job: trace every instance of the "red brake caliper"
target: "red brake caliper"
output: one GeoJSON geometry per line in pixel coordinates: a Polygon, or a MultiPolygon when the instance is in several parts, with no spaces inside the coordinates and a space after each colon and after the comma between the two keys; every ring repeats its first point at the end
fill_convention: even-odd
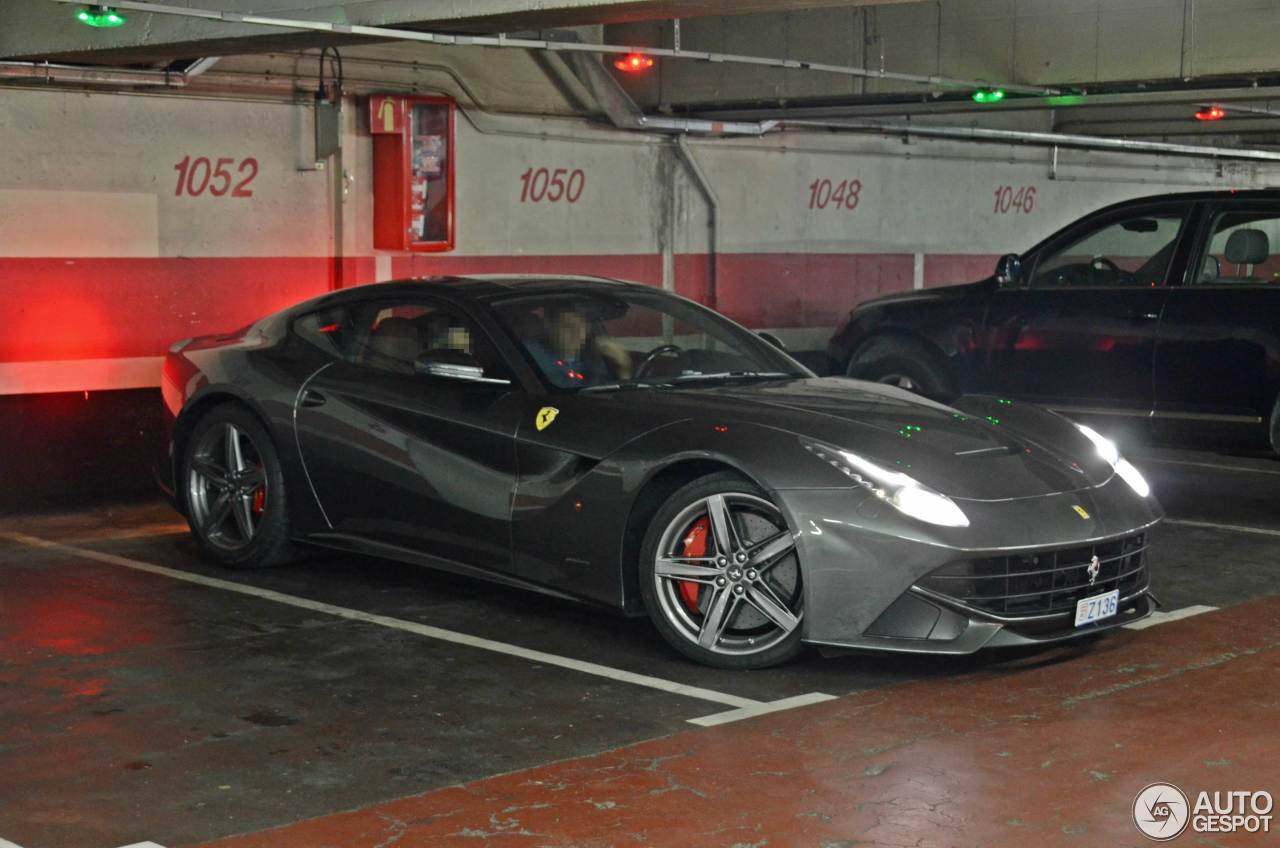
{"type": "MultiPolygon", "coordinates": [[[[704,516],[694,521],[684,539],[683,557],[702,557],[706,555],[709,520],[704,516]]],[[[681,597],[691,612],[698,612],[699,591],[702,584],[689,581],[679,581],[679,589],[681,597]]]]}
{"type": "Polygon", "coordinates": [[[265,503],[266,491],[265,486],[260,486],[253,492],[252,499],[252,511],[255,516],[261,517],[265,509],[265,503]]]}

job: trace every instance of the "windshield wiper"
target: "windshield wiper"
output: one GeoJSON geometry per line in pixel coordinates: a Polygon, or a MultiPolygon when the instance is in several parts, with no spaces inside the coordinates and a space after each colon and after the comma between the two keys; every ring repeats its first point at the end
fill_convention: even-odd
{"type": "Polygon", "coordinates": [[[627,381],[625,382],[618,382],[588,386],[579,390],[579,393],[611,391],[621,391],[637,389],[643,389],[666,388],[670,387],[671,383],[654,383],[627,381]]]}
{"type": "Polygon", "coordinates": [[[750,379],[769,379],[790,377],[797,376],[784,372],[734,371],[727,371],[702,374],[683,375],[675,379],[675,383],[709,380],[750,379]]]}

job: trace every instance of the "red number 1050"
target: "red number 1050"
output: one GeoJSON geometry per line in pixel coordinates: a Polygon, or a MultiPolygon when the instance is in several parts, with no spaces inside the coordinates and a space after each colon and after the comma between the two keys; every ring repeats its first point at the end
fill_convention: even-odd
{"type": "Polygon", "coordinates": [[[204,156],[193,159],[188,155],[173,167],[178,173],[175,196],[189,195],[196,198],[206,191],[216,197],[228,196],[235,197],[253,197],[249,185],[258,174],[258,161],[251,157],[242,159],[235,170],[240,180],[235,179],[228,168],[236,162],[233,158],[218,158],[215,164],[211,164],[210,159],[204,156]]]}
{"type": "Polygon", "coordinates": [[[582,169],[557,168],[550,172],[546,167],[535,168],[530,167],[520,177],[522,184],[520,202],[558,202],[563,200],[571,204],[576,203],[581,196],[585,185],[585,175],[582,169]]]}

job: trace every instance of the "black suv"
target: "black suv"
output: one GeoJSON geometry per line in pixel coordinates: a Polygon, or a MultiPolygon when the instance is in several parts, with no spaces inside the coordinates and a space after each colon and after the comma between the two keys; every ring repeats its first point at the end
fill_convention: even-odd
{"type": "Polygon", "coordinates": [[[1163,195],[1122,202],[1084,217],[1021,254],[1002,256],[992,277],[976,283],[923,290],[880,298],[857,306],[829,343],[828,354],[841,374],[899,385],[942,401],[973,391],[1035,401],[1073,415],[1120,417],[1152,429],[1155,436],[1263,441],[1280,450],[1280,189],[1163,195]]]}

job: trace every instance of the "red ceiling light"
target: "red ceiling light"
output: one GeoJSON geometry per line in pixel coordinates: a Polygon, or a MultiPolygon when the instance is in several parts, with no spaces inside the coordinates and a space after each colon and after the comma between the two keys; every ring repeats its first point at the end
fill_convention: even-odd
{"type": "Polygon", "coordinates": [[[614,61],[614,67],[621,71],[629,73],[639,73],[649,69],[654,65],[654,58],[645,54],[636,52],[632,52],[614,61]]]}
{"type": "Polygon", "coordinates": [[[1201,121],[1217,121],[1223,119],[1226,114],[1225,110],[1221,106],[1215,104],[1205,106],[1197,110],[1194,114],[1195,119],[1201,121]]]}

